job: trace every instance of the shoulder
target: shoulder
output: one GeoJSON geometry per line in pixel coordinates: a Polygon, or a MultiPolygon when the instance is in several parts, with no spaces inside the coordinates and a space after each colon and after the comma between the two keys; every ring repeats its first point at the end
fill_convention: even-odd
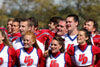
{"type": "Polygon", "coordinates": [[[20,53],[20,49],[17,49],[16,52],[17,57],[19,57],[20,53]]]}
{"type": "Polygon", "coordinates": [[[37,49],[38,54],[39,53],[42,53],[42,50],[41,49],[37,49]]]}
{"type": "Polygon", "coordinates": [[[74,55],[74,51],[75,47],[78,47],[76,46],[71,46],[69,50],[68,49],[67,53],[72,56],[74,55]]]}
{"type": "Polygon", "coordinates": [[[99,53],[100,55],[100,48],[94,45],[93,44],[92,49],[93,54],[98,54],[99,53]]]}
{"type": "Polygon", "coordinates": [[[13,44],[15,44],[19,42],[20,42],[20,37],[18,37],[14,42],[13,40],[13,44]]]}
{"type": "Polygon", "coordinates": [[[13,47],[9,47],[8,50],[8,52],[10,55],[15,54],[15,49],[13,47]]]}

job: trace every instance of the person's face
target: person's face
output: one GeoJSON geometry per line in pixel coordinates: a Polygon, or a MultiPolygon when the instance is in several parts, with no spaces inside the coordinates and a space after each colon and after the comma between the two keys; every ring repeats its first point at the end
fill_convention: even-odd
{"type": "Polygon", "coordinates": [[[57,40],[53,40],[51,44],[51,49],[52,53],[58,53],[56,52],[60,51],[61,47],[62,47],[58,42],[57,40]]]}
{"type": "Polygon", "coordinates": [[[73,17],[67,17],[66,20],[66,26],[68,27],[68,31],[72,31],[73,30],[77,27],[78,23],[79,22],[75,22],[73,17]]]}
{"type": "Polygon", "coordinates": [[[3,42],[4,38],[1,33],[0,31],[0,44],[3,42]]]}
{"type": "Polygon", "coordinates": [[[85,22],[83,26],[83,28],[84,28],[90,32],[94,32],[95,30],[94,26],[93,28],[94,23],[91,21],[87,22],[85,22]]]}
{"type": "Polygon", "coordinates": [[[29,30],[28,22],[26,21],[24,22],[20,22],[20,32],[23,36],[25,33],[25,32],[29,30]]]}
{"type": "Polygon", "coordinates": [[[79,31],[78,34],[77,38],[77,42],[82,45],[86,43],[86,40],[88,40],[88,37],[85,36],[85,32],[83,31],[79,31]]]}
{"type": "Polygon", "coordinates": [[[66,22],[65,21],[61,21],[58,23],[57,30],[57,35],[62,36],[63,36],[67,33],[66,22]]]}
{"type": "Polygon", "coordinates": [[[12,33],[16,33],[19,32],[19,22],[13,22],[12,25],[12,33]]]}
{"type": "Polygon", "coordinates": [[[49,30],[55,30],[57,25],[52,22],[51,22],[47,25],[49,26],[49,30]]]}
{"type": "Polygon", "coordinates": [[[28,48],[32,47],[32,46],[34,43],[32,37],[32,35],[25,35],[23,39],[24,47],[24,48],[28,48]]]}
{"type": "Polygon", "coordinates": [[[12,31],[11,28],[13,21],[9,21],[8,23],[7,21],[7,28],[9,33],[13,32],[12,31]]]}

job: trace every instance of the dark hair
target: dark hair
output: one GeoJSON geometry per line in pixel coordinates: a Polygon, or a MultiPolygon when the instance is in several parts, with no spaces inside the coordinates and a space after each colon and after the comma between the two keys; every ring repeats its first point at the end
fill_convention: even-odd
{"type": "Polygon", "coordinates": [[[36,27],[38,27],[38,23],[37,19],[33,16],[28,18],[31,22],[32,20],[33,25],[36,27]]]}
{"type": "Polygon", "coordinates": [[[96,30],[93,32],[97,33],[98,31],[98,24],[95,20],[91,19],[88,19],[84,22],[86,23],[87,22],[91,22],[89,21],[93,22],[93,26],[96,30]]]}
{"type": "Polygon", "coordinates": [[[16,22],[20,23],[21,19],[22,18],[16,18],[12,21],[15,22],[16,22]]]}
{"type": "Polygon", "coordinates": [[[79,22],[79,18],[78,15],[72,14],[71,14],[66,17],[68,18],[69,17],[73,17],[75,22],[79,22]]]}
{"type": "Polygon", "coordinates": [[[32,27],[33,23],[32,21],[27,18],[23,18],[22,17],[21,22],[27,22],[29,27],[32,27]]]}
{"type": "Polygon", "coordinates": [[[65,47],[64,40],[63,38],[59,36],[56,36],[52,39],[57,41],[58,41],[58,42],[62,47],[60,50],[61,54],[62,53],[65,51],[65,47]]]}
{"type": "Polygon", "coordinates": [[[2,30],[0,30],[1,34],[4,38],[3,42],[5,46],[6,45],[10,47],[13,47],[9,41],[8,37],[6,32],[2,30]]]}
{"type": "Polygon", "coordinates": [[[81,29],[78,31],[83,31],[84,32],[86,37],[88,37],[88,41],[87,39],[86,41],[88,45],[92,45],[91,38],[91,34],[92,33],[88,32],[89,31],[85,29],[81,29]]]}
{"type": "Polygon", "coordinates": [[[55,23],[53,24],[58,24],[59,22],[59,20],[63,20],[64,19],[58,16],[55,16],[51,18],[50,21],[51,22],[55,23]]]}

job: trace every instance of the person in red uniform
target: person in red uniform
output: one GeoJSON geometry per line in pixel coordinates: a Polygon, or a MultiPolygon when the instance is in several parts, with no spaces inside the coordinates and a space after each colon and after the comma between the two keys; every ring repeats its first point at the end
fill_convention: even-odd
{"type": "Polygon", "coordinates": [[[21,37],[20,30],[19,32],[20,28],[19,30],[20,26],[20,23],[21,19],[20,18],[16,18],[13,20],[12,27],[12,33],[10,38],[11,42],[15,41],[17,38],[21,37]]]}
{"type": "MultiPolygon", "coordinates": [[[[83,28],[87,29],[91,34],[91,38],[92,44],[98,46],[100,49],[100,34],[98,30],[98,24],[95,20],[91,19],[87,19],[84,23],[83,28]]],[[[98,55],[95,57],[99,60],[97,60],[95,66],[98,67],[100,66],[100,59],[98,59],[100,55],[98,55]]]]}
{"type": "Polygon", "coordinates": [[[15,63],[19,66],[18,67],[25,66],[29,66],[38,67],[36,66],[45,67],[43,66],[44,64],[44,58],[42,54],[42,51],[40,50],[38,45],[37,44],[35,34],[33,32],[27,31],[24,35],[23,39],[23,43],[24,47],[17,50],[16,51],[17,59],[17,63],[15,63]]]}
{"type": "Polygon", "coordinates": [[[71,67],[71,59],[69,55],[68,56],[67,52],[63,52],[65,51],[64,44],[64,39],[59,36],[55,36],[52,41],[51,44],[51,50],[49,50],[49,55],[46,60],[46,67],[68,67],[66,66],[71,67]]]}
{"type": "Polygon", "coordinates": [[[73,67],[77,66],[76,67],[84,66],[85,67],[90,67],[94,66],[95,60],[94,61],[95,57],[94,55],[100,54],[100,48],[96,47],[98,46],[92,45],[89,32],[87,30],[83,29],[82,29],[80,30],[79,30],[77,38],[77,41],[79,45],[73,47],[73,45],[67,52],[71,57],[72,55],[71,59],[72,57],[73,65],[76,65],[73,67]]]}
{"type": "Polygon", "coordinates": [[[57,28],[59,22],[64,20],[60,17],[57,16],[53,17],[50,19],[50,23],[48,25],[49,29],[42,29],[38,31],[40,32],[36,33],[36,36],[37,40],[38,40],[45,45],[45,51],[47,49],[51,42],[53,38],[56,34],[57,30],[56,28],[57,28]]]}
{"type": "Polygon", "coordinates": [[[99,47],[100,47],[100,35],[98,31],[98,25],[96,21],[92,19],[87,19],[84,23],[83,28],[87,29],[91,34],[92,42],[93,44],[99,47]]]}
{"type": "Polygon", "coordinates": [[[3,27],[0,27],[0,30],[4,31],[8,36],[8,34],[7,29],[3,27]]]}
{"type": "Polygon", "coordinates": [[[11,67],[15,65],[15,59],[16,55],[15,57],[15,51],[11,44],[10,44],[8,39],[7,36],[4,31],[0,30],[0,67],[11,67]]]}

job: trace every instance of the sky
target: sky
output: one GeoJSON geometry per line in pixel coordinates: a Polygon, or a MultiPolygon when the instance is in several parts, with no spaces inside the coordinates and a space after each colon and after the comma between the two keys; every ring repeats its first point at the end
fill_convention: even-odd
{"type": "MultiPolygon", "coordinates": [[[[60,0],[55,0],[55,3],[58,4],[60,3],[60,0]]],[[[3,0],[0,0],[0,9],[1,7],[1,6],[3,2],[3,0]]]]}
{"type": "Polygon", "coordinates": [[[0,9],[3,1],[3,0],[0,0],[0,9]]]}

